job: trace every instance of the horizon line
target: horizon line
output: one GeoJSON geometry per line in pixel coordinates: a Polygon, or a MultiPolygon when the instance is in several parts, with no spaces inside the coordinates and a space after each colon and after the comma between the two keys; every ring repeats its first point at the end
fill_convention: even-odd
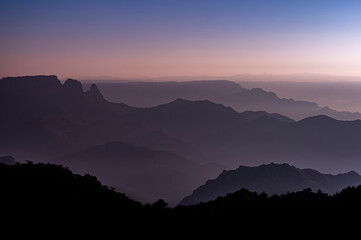
{"type": "MultiPolygon", "coordinates": [[[[312,81],[309,77],[325,78],[334,78],[328,80],[326,79],[318,79],[316,80],[329,81],[329,82],[336,81],[361,81],[361,75],[342,75],[321,73],[301,72],[296,72],[294,73],[281,74],[263,73],[256,74],[254,73],[242,73],[230,75],[171,75],[149,76],[142,76],[136,77],[101,75],[89,76],[85,76],[87,75],[75,77],[70,76],[65,77],[61,76],[60,78],[58,74],[34,74],[11,76],[12,75],[1,76],[0,79],[8,77],[38,76],[44,75],[47,76],[56,76],[61,81],[69,79],[76,79],[80,81],[137,81],[141,80],[146,81],[186,81],[217,80],[222,80],[237,81],[237,78],[254,77],[283,78],[276,81],[288,82],[286,81],[296,82],[307,82],[312,81]],[[291,79],[287,80],[286,77],[304,77],[309,78],[304,80],[298,79],[295,81],[295,79],[291,79]],[[335,78],[347,78],[345,79],[340,79],[336,80],[335,78]]],[[[243,79],[238,79],[238,81],[246,81],[243,79]]],[[[273,81],[269,79],[265,79],[265,81],[273,81]]],[[[251,81],[256,79],[248,79],[251,81]]],[[[260,78],[255,81],[261,80],[260,78]]]]}

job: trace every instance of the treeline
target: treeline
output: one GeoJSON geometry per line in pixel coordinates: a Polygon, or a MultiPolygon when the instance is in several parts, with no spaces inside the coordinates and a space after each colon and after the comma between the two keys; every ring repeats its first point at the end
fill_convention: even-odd
{"type": "Polygon", "coordinates": [[[260,194],[243,189],[236,192],[209,202],[190,206],[179,206],[172,208],[167,208],[167,203],[161,200],[151,204],[144,205],[127,197],[123,194],[101,184],[96,177],[89,175],[78,175],[61,166],[49,164],[34,164],[30,162],[23,164],[17,163],[13,165],[0,164],[0,174],[1,210],[3,214],[7,212],[23,218],[30,218],[34,216],[44,216],[48,219],[67,216],[69,221],[77,221],[84,220],[101,221],[110,217],[116,221],[125,221],[137,224],[158,224],[160,220],[162,224],[183,223],[188,224],[213,223],[211,224],[230,222],[240,224],[288,224],[304,221],[315,224],[319,222],[330,221],[338,219],[347,219],[360,214],[361,194],[361,186],[347,188],[333,196],[320,192],[313,192],[309,189],[294,193],[269,196],[264,193],[260,194]]]}
{"type": "Polygon", "coordinates": [[[61,212],[67,209],[94,211],[101,209],[106,210],[110,209],[120,211],[139,211],[143,205],[127,197],[123,194],[119,193],[108,187],[101,184],[96,177],[87,174],[83,176],[73,173],[68,169],[58,165],[27,162],[24,164],[17,163],[13,165],[7,165],[0,162],[0,187],[1,197],[0,201],[3,206],[14,207],[14,210],[32,210],[38,213],[42,211],[49,213],[55,211],[61,212]]]}

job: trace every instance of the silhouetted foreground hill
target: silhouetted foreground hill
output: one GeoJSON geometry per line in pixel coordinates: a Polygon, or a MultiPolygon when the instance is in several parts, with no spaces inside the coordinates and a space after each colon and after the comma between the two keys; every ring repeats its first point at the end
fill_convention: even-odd
{"type": "Polygon", "coordinates": [[[334,194],[344,188],[351,186],[357,186],[361,184],[361,176],[355,172],[350,172],[336,175],[326,174],[322,174],[317,171],[310,169],[301,169],[285,164],[272,164],[266,165],[262,165],[258,167],[251,167],[241,166],[235,170],[225,171],[215,179],[207,181],[206,184],[201,186],[197,189],[189,196],[183,199],[180,204],[185,205],[196,204],[202,202],[207,202],[215,199],[220,196],[224,196],[243,188],[260,193],[275,194],[284,194],[288,192],[296,192],[308,188],[316,191],[320,190],[325,193],[334,194]]]}
{"type": "Polygon", "coordinates": [[[161,234],[168,230],[172,230],[184,232],[196,231],[205,234],[211,233],[218,229],[226,230],[230,227],[238,227],[245,230],[256,229],[260,228],[269,230],[289,227],[297,229],[301,226],[307,228],[327,223],[338,229],[342,226],[350,227],[355,215],[360,214],[361,187],[344,189],[339,193],[332,196],[319,192],[315,193],[308,189],[299,192],[282,195],[267,196],[263,193],[259,194],[243,189],[236,192],[209,202],[190,206],[178,206],[174,208],[167,208],[167,204],[162,199],[150,205],[143,205],[128,198],[124,195],[102,185],[95,177],[88,175],[80,176],[60,166],[45,164],[23,164],[7,165],[0,163],[0,189],[1,195],[0,202],[2,217],[6,219],[7,223],[14,224],[10,219],[15,219],[17,228],[23,225],[37,227],[32,230],[42,230],[43,225],[36,225],[45,223],[58,231],[70,231],[64,227],[72,223],[80,231],[79,226],[85,226],[83,234],[91,233],[100,227],[107,229],[107,233],[117,226],[116,231],[132,231],[136,228],[135,235],[141,230],[145,230],[151,234],[161,234]],[[124,228],[131,225],[132,229],[124,228]]]}
{"type": "Polygon", "coordinates": [[[166,103],[178,98],[183,98],[191,100],[207,100],[228,106],[240,112],[251,110],[252,111],[265,111],[271,113],[278,113],[289,117],[296,120],[300,120],[307,117],[319,115],[326,115],[339,120],[352,120],[361,119],[361,114],[357,112],[342,112],[336,111],[327,107],[319,107],[315,102],[299,101],[293,99],[279,98],[275,93],[265,91],[260,88],[245,89],[235,82],[224,80],[206,80],[202,81],[172,82],[130,82],[126,83],[122,82],[105,83],[99,82],[97,84],[108,101],[127,103],[132,106],[143,107],[150,107],[166,103]]]}
{"type": "Polygon", "coordinates": [[[91,206],[91,211],[99,210],[103,208],[116,211],[135,211],[141,209],[142,205],[140,203],[130,199],[123,194],[117,192],[101,184],[96,177],[87,174],[83,175],[74,174],[69,170],[58,165],[46,164],[34,164],[30,162],[24,164],[17,163],[13,165],[7,165],[0,162],[0,178],[1,206],[17,206],[20,208],[35,208],[32,210],[47,208],[51,211],[56,211],[68,208],[85,210],[91,206]]]}
{"type": "Polygon", "coordinates": [[[260,194],[243,189],[227,195],[223,197],[219,197],[215,200],[190,206],[178,206],[174,210],[183,216],[188,214],[204,218],[208,217],[209,222],[216,221],[220,221],[219,218],[229,222],[226,216],[237,220],[237,224],[246,224],[262,226],[284,227],[288,226],[299,227],[294,224],[301,224],[301,226],[309,226],[309,227],[321,225],[326,223],[338,227],[345,226],[349,227],[356,224],[351,218],[361,213],[360,200],[361,202],[361,186],[356,187],[349,187],[334,195],[328,195],[319,191],[316,193],[310,189],[279,195],[268,196],[265,192],[260,194]]]}
{"type": "Polygon", "coordinates": [[[15,158],[14,158],[11,156],[4,156],[0,157],[0,163],[5,163],[3,164],[11,165],[15,164],[15,158]]]}

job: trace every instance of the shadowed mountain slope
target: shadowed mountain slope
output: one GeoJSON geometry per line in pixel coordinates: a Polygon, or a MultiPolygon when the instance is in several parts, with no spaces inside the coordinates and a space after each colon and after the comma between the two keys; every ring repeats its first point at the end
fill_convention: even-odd
{"type": "Polygon", "coordinates": [[[308,118],[298,122],[292,123],[281,122],[269,117],[263,117],[237,126],[199,140],[194,144],[209,157],[215,159],[222,158],[223,163],[230,166],[235,167],[241,164],[249,164],[250,162],[254,165],[270,162],[286,162],[302,167],[310,167],[322,171],[335,173],[353,170],[360,171],[361,167],[359,159],[361,155],[361,149],[359,143],[361,136],[361,121],[340,121],[324,116],[317,116],[308,118]]]}
{"type": "Polygon", "coordinates": [[[334,194],[349,186],[357,186],[361,184],[361,176],[354,172],[350,172],[336,175],[324,174],[311,169],[301,169],[285,164],[271,164],[267,165],[262,165],[258,167],[249,167],[241,166],[235,170],[225,171],[215,179],[207,181],[206,184],[201,186],[190,195],[182,200],[181,204],[185,205],[194,204],[201,202],[207,202],[215,199],[220,196],[224,196],[230,193],[235,192],[243,188],[260,193],[264,192],[268,194],[284,194],[288,192],[296,192],[308,188],[316,191],[320,190],[325,193],[334,194]]]}
{"type": "MultiPolygon", "coordinates": [[[[270,115],[264,112],[240,114],[232,109],[219,104],[215,104],[208,101],[198,101],[194,102],[181,99],[176,100],[170,103],[151,108],[135,108],[122,104],[111,103],[105,100],[96,85],[92,85],[89,91],[84,92],[81,82],[71,79],[66,80],[63,84],[54,76],[30,76],[28,77],[8,77],[0,80],[0,105],[2,112],[0,119],[0,153],[6,155],[12,155],[20,159],[29,159],[33,158],[38,160],[47,159],[87,147],[111,141],[126,141],[130,139],[134,142],[143,142],[143,146],[152,147],[149,140],[150,132],[161,130],[167,135],[172,138],[188,141],[200,138],[236,125],[244,121],[265,115],[288,121],[292,120],[276,114],[270,115]],[[141,140],[141,135],[148,140],[141,140]]],[[[173,141],[174,146],[179,143],[179,150],[184,149],[180,142],[173,141]]]]}
{"type": "Polygon", "coordinates": [[[63,164],[80,173],[89,173],[97,176],[103,182],[108,185],[115,187],[120,191],[124,192],[138,200],[145,202],[153,202],[160,198],[166,199],[171,205],[179,202],[181,198],[210,176],[219,173],[219,170],[214,169],[212,174],[208,166],[202,166],[186,158],[167,151],[156,151],[148,148],[136,146],[127,143],[117,142],[110,142],[105,144],[88,148],[78,152],[67,155],[56,160],[56,162],[63,164]]]}
{"type": "Polygon", "coordinates": [[[239,112],[248,111],[265,111],[271,113],[278,113],[296,120],[300,120],[307,117],[319,115],[326,115],[339,120],[352,120],[361,119],[361,114],[357,112],[342,112],[336,111],[327,107],[319,107],[315,102],[302,101],[298,101],[291,98],[279,98],[275,93],[265,91],[260,88],[245,89],[235,82],[224,80],[207,80],[203,81],[175,82],[130,82],[126,83],[122,82],[104,83],[98,82],[99,87],[103,93],[106,99],[116,102],[120,102],[139,107],[150,107],[166,103],[178,98],[182,98],[192,100],[207,100],[229,106],[239,112]]]}
{"type": "Polygon", "coordinates": [[[88,92],[83,92],[82,85],[79,81],[69,79],[63,84],[54,76],[32,76],[30,77],[23,77],[5,78],[0,80],[0,107],[2,113],[0,119],[0,152],[18,157],[20,159],[28,159],[33,157],[43,159],[62,153],[72,151],[87,146],[113,140],[120,140],[147,132],[144,126],[134,122],[130,123],[122,120],[121,116],[128,114],[135,109],[123,104],[115,104],[106,102],[94,84],[88,92]]]}
{"type": "MultiPolygon", "coordinates": [[[[175,181],[186,195],[202,182],[214,176],[220,168],[227,169],[241,165],[256,165],[272,162],[286,162],[302,167],[308,167],[330,173],[345,172],[351,170],[361,171],[360,159],[361,121],[340,121],[324,116],[311,117],[297,122],[279,114],[270,114],[266,112],[248,112],[239,113],[231,108],[205,100],[195,101],[177,99],[169,103],[150,108],[137,108],[109,102],[104,99],[96,85],[92,85],[89,91],[84,92],[80,82],[70,79],[62,83],[54,76],[34,76],[30,77],[5,78],[0,80],[0,106],[3,113],[0,117],[0,155],[14,155],[20,162],[28,159],[36,161],[51,161],[62,156],[67,156],[87,150],[95,146],[103,146],[110,142],[126,142],[144,147],[140,151],[168,152],[169,160],[177,156],[185,162],[194,162],[190,171],[174,171],[182,167],[172,160],[160,166],[161,170],[157,173],[165,185],[169,183],[164,174],[168,174],[170,178],[174,177],[175,181]]],[[[109,171],[117,170],[117,159],[122,158],[126,162],[132,158],[125,157],[114,147],[110,153],[114,151],[114,158],[106,154],[104,149],[98,150],[104,155],[95,162],[110,162],[107,166],[109,171]]],[[[84,170],[92,166],[91,154],[88,159],[84,159],[84,170]]],[[[164,155],[156,154],[150,165],[156,166],[156,159],[164,155]]],[[[111,183],[115,183],[117,175],[115,171],[111,176],[115,177],[111,183]]],[[[143,189],[150,196],[155,197],[148,189],[143,189]]],[[[171,199],[181,198],[175,192],[171,199]]],[[[119,184],[121,176],[128,173],[122,172],[119,176],[119,184]]],[[[146,183],[151,183],[150,176],[146,183]]],[[[154,173],[153,169],[148,176],[154,173]]],[[[145,154],[139,158],[145,158],[145,154]]],[[[141,173],[142,177],[147,173],[141,173]]]]}

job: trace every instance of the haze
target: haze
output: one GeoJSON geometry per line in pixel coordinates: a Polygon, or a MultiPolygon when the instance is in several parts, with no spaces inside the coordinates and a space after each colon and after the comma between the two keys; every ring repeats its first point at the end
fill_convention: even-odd
{"type": "Polygon", "coordinates": [[[359,29],[361,28],[360,1],[309,0],[303,1],[268,1],[264,0],[240,1],[133,1],[129,0],[117,1],[74,1],[49,1],[1,0],[0,5],[0,77],[11,76],[43,74],[55,74],[61,78],[69,77],[82,79],[106,75],[110,77],[128,78],[195,75],[224,76],[247,73],[256,74],[286,74],[303,72],[355,76],[361,76],[361,35],[359,29]]]}
{"type": "MultiPolygon", "coordinates": [[[[308,218],[320,222],[332,215],[332,224],[351,218],[361,198],[361,1],[311,0],[223,0],[196,1],[186,0],[62,0],[0,0],[0,190],[5,197],[1,203],[20,219],[35,215],[24,210],[43,212],[58,217],[57,212],[63,212],[65,216],[92,216],[87,220],[110,219],[120,216],[132,225],[124,213],[129,212],[132,216],[145,222],[161,217],[165,222],[174,224],[173,219],[206,223],[196,216],[200,214],[216,225],[241,214],[249,222],[274,222],[272,216],[290,220],[308,218]],[[293,214],[281,216],[282,211],[293,214]]],[[[167,229],[162,222],[152,221],[163,230],[167,229]]]]}

